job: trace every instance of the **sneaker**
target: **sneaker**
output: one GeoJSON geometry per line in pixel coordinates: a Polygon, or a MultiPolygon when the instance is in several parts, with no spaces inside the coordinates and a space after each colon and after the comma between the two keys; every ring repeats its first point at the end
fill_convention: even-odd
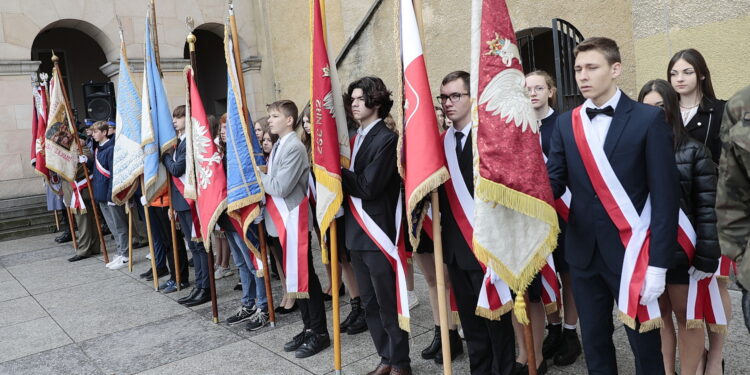
{"type": "Polygon", "coordinates": [[[222,277],[227,277],[232,275],[235,273],[228,267],[226,268],[224,268],[222,273],[222,277]]]}
{"type": "Polygon", "coordinates": [[[170,279],[163,283],[158,286],[158,288],[162,293],[167,294],[172,293],[177,291],[177,288],[176,281],[170,279]]]}
{"type": "Polygon", "coordinates": [[[246,327],[246,331],[255,331],[260,329],[265,326],[268,322],[269,317],[268,313],[262,310],[258,309],[255,314],[251,317],[249,322],[246,327]]]}
{"type": "Polygon", "coordinates": [[[116,270],[121,269],[128,266],[129,261],[128,258],[124,257],[120,257],[121,262],[116,263],[110,267],[108,268],[111,270],[116,270]]]}
{"type": "Polygon", "coordinates": [[[216,266],[214,273],[214,279],[217,280],[218,280],[224,277],[224,268],[220,266],[216,266]]]}
{"type": "Polygon", "coordinates": [[[116,264],[120,261],[122,257],[120,255],[116,255],[109,263],[108,262],[105,266],[108,268],[116,264]]]}
{"type": "Polygon", "coordinates": [[[233,315],[226,319],[226,324],[232,325],[240,323],[245,321],[253,317],[257,313],[257,309],[255,306],[249,307],[245,306],[241,306],[237,313],[233,315]]]}
{"type": "Polygon", "coordinates": [[[415,307],[419,305],[419,300],[417,294],[413,291],[408,291],[409,306],[409,310],[411,310],[415,308],[415,307]]]}
{"type": "Polygon", "coordinates": [[[150,260],[152,259],[151,256],[150,252],[146,255],[146,259],[150,260]]]}

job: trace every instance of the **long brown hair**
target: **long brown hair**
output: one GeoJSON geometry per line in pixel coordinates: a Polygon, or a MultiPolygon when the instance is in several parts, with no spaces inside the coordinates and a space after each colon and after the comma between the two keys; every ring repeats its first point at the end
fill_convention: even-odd
{"type": "Polygon", "coordinates": [[[661,96],[663,105],[662,109],[664,110],[667,123],[673,129],[674,145],[675,150],[679,148],[687,139],[689,136],[685,129],[681,115],[679,104],[679,96],[670,83],[665,80],[659,79],[648,81],[642,88],[638,96],[638,101],[642,103],[646,95],[654,91],[661,96]]]}
{"type": "Polygon", "coordinates": [[[670,83],[671,83],[671,72],[674,65],[678,60],[682,59],[692,66],[698,78],[698,87],[702,96],[715,100],[716,96],[712,84],[710,71],[704,58],[700,52],[692,48],[679,51],[673,56],[669,62],[667,70],[667,76],[670,83]]]}

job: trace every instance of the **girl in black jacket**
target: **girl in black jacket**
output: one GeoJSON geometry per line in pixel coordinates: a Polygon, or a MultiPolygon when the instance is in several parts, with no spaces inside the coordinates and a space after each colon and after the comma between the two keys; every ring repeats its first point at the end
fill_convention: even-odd
{"type": "Polygon", "coordinates": [[[697,235],[694,256],[691,263],[684,251],[675,240],[674,267],[667,271],[667,291],[660,299],[660,305],[664,319],[664,326],[661,331],[664,363],[666,374],[675,373],[675,333],[671,316],[673,311],[679,324],[680,374],[695,374],[704,351],[704,334],[702,329],[686,329],[686,315],[688,296],[688,283],[690,278],[697,280],[712,276],[717,269],[720,252],[717,235],[715,206],[717,175],[717,169],[710,157],[710,153],[704,145],[689,136],[682,122],[676,93],[668,82],[663,80],[655,80],[647,82],[640,92],[638,100],[646,104],[663,107],[667,121],[673,127],[675,156],[680,177],[681,193],[680,205],[693,226],[697,235]]]}

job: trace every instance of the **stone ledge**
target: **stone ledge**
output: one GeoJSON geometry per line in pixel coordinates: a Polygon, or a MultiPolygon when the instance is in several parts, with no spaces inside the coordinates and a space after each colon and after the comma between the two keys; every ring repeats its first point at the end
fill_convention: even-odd
{"type": "Polygon", "coordinates": [[[37,71],[41,61],[19,60],[0,60],[0,76],[5,75],[27,75],[33,73],[37,71]]]}
{"type": "MultiPolygon", "coordinates": [[[[190,64],[189,59],[183,59],[171,58],[169,59],[161,59],[161,66],[162,72],[182,72],[185,66],[190,64]]],[[[99,67],[100,71],[109,78],[119,74],[119,70],[120,58],[106,63],[99,67]]],[[[129,64],[133,73],[143,73],[144,59],[129,59],[129,64]]]]}

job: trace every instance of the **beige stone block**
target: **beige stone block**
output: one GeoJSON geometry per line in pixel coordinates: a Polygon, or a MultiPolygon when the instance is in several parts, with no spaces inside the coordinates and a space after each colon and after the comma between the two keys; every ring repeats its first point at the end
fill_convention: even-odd
{"type": "MultiPolygon", "coordinates": [[[[16,129],[15,126],[9,130],[4,130],[0,131],[0,136],[3,136],[0,140],[0,154],[16,154],[14,153],[25,154],[29,152],[31,141],[31,132],[27,129],[16,129]]],[[[0,163],[0,166],[5,166],[4,164],[0,163]]]]}
{"type": "MultiPolygon", "coordinates": [[[[30,19],[25,14],[11,13],[2,13],[2,26],[4,30],[4,35],[6,43],[14,44],[18,46],[30,48],[35,38],[39,31],[39,27],[30,19]]],[[[9,58],[4,55],[0,54],[5,59],[9,58]]],[[[25,57],[25,59],[29,59],[30,54],[25,57]]]]}
{"type": "Polygon", "coordinates": [[[14,106],[15,112],[16,129],[31,129],[32,122],[33,104],[18,104],[14,106]]]}
{"type": "Polygon", "coordinates": [[[11,119],[14,119],[15,115],[15,110],[14,105],[0,105],[0,130],[5,130],[10,129],[10,123],[11,119]]]}
{"type": "Polygon", "coordinates": [[[16,13],[21,13],[22,11],[22,5],[21,7],[22,1],[20,0],[3,0],[2,3],[2,10],[3,12],[16,13]]]}
{"type": "Polygon", "coordinates": [[[146,7],[147,1],[120,0],[114,0],[115,14],[121,16],[140,17],[142,20],[146,15],[146,7]]]}
{"type": "MultiPolygon", "coordinates": [[[[45,193],[45,189],[41,179],[42,178],[29,176],[21,178],[6,181],[0,180],[0,199],[4,199],[27,196],[36,195],[45,193]]],[[[23,169],[28,169],[32,174],[31,167],[23,169]]]]}
{"type": "MultiPolygon", "coordinates": [[[[84,3],[82,20],[83,19],[98,25],[104,25],[115,19],[115,5],[112,1],[90,0],[85,0],[84,3]]],[[[134,6],[139,3],[133,2],[134,6]]]]}
{"type": "Polygon", "coordinates": [[[39,30],[43,29],[50,24],[60,19],[56,8],[50,0],[24,0],[21,5],[22,9],[22,13],[32,20],[35,25],[39,28],[39,30]]]}
{"type": "Polygon", "coordinates": [[[27,104],[31,103],[31,88],[29,76],[25,75],[21,76],[6,76],[4,80],[0,81],[2,84],[0,91],[0,105],[6,105],[27,104]]]}
{"type": "Polygon", "coordinates": [[[0,180],[7,180],[23,178],[24,177],[24,173],[22,165],[21,154],[19,153],[0,155],[0,163],[3,167],[0,170],[0,180]]]}
{"type": "Polygon", "coordinates": [[[162,58],[183,58],[183,50],[186,40],[187,34],[187,29],[184,18],[180,19],[173,17],[168,17],[165,14],[164,17],[160,17],[160,23],[158,26],[159,40],[160,54],[162,58]]]}
{"type": "MultiPolygon", "coordinates": [[[[198,0],[194,2],[196,2],[202,16],[207,20],[219,20],[227,14],[226,6],[216,6],[215,1],[211,0],[198,0]]],[[[235,10],[241,6],[245,7],[248,2],[235,2],[235,10]]]]}
{"type": "MultiPolygon", "coordinates": [[[[84,16],[85,0],[54,0],[52,2],[58,13],[61,19],[75,19],[86,20],[89,22],[96,18],[85,18],[84,16]]],[[[100,17],[104,15],[99,15],[100,17]]]]}

